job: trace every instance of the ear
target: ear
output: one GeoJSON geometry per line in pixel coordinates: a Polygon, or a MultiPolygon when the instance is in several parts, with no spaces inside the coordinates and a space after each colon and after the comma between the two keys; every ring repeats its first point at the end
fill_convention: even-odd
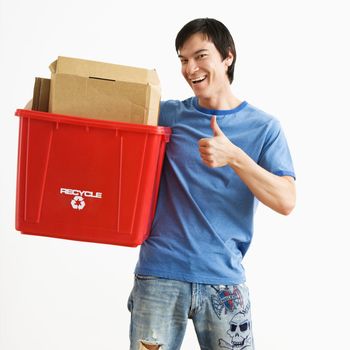
{"type": "Polygon", "coordinates": [[[234,57],[231,51],[229,50],[226,59],[225,57],[225,62],[227,66],[227,67],[231,66],[231,65],[233,61],[234,57]]]}

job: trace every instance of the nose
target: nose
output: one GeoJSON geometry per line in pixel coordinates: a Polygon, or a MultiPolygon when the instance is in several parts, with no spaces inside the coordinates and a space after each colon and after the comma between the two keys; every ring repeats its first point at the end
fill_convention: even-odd
{"type": "Polygon", "coordinates": [[[195,72],[199,69],[198,68],[196,61],[192,59],[189,59],[186,66],[186,72],[188,76],[190,76],[195,72]]]}

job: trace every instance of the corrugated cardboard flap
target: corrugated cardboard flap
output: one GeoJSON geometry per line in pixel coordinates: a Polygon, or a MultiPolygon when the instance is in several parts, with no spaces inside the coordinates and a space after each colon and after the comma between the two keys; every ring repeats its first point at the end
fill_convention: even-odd
{"type": "Polygon", "coordinates": [[[143,84],[149,84],[157,86],[161,84],[155,70],[127,66],[81,59],[59,56],[57,60],[50,65],[50,69],[53,74],[67,74],[76,75],[89,78],[104,79],[108,80],[132,82],[143,84]]]}
{"type": "Polygon", "coordinates": [[[50,66],[51,78],[49,112],[53,113],[71,115],[97,119],[122,121],[142,124],[157,125],[158,120],[160,97],[160,83],[156,71],[142,68],[114,64],[60,56],[50,66]]]}

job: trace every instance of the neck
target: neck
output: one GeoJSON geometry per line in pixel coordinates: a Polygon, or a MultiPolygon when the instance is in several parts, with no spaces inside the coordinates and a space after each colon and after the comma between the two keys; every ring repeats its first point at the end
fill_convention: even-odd
{"type": "Polygon", "coordinates": [[[214,110],[228,110],[233,109],[241,104],[242,101],[235,97],[230,86],[227,81],[227,84],[223,84],[219,90],[213,91],[207,95],[203,94],[198,96],[198,103],[201,107],[214,110]]]}
{"type": "Polygon", "coordinates": [[[232,94],[227,95],[229,96],[212,97],[208,98],[198,97],[198,105],[204,108],[216,110],[228,110],[233,109],[240,105],[242,101],[237,98],[232,94]]]}

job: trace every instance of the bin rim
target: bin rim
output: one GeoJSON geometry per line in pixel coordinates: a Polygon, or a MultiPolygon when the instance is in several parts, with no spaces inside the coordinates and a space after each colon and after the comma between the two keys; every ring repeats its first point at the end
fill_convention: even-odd
{"type": "Polygon", "coordinates": [[[103,120],[87,118],[76,116],[65,115],[33,110],[25,109],[16,109],[15,116],[26,118],[31,118],[50,122],[70,124],[78,125],[86,127],[94,127],[118,130],[122,130],[129,131],[146,133],[163,135],[167,136],[171,135],[172,131],[170,127],[160,126],[156,126],[139,124],[122,122],[117,121],[103,120]]]}

